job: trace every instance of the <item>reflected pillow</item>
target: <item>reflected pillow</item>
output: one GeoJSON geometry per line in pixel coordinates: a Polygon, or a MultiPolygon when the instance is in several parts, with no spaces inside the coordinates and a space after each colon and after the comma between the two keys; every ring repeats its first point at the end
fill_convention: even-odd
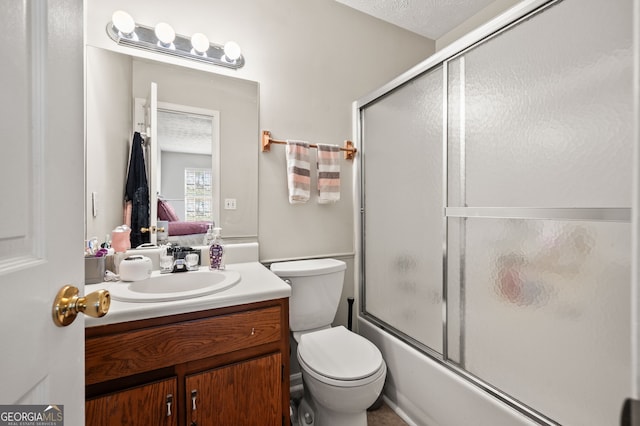
{"type": "Polygon", "coordinates": [[[159,199],[157,206],[157,214],[159,220],[164,220],[172,222],[173,221],[179,221],[179,218],[176,213],[172,206],[168,202],[159,199]]]}

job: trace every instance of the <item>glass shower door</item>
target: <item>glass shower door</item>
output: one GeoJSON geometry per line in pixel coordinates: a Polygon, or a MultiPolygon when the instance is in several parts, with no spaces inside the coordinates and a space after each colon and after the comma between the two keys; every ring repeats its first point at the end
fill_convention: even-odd
{"type": "Polygon", "coordinates": [[[362,178],[362,315],[537,421],[574,425],[618,424],[621,407],[633,388],[631,345],[632,245],[640,236],[632,233],[633,152],[639,133],[634,133],[635,113],[632,41],[632,17],[638,15],[631,0],[567,0],[550,2],[467,49],[411,75],[359,106],[362,178]]]}
{"type": "Polygon", "coordinates": [[[630,337],[631,227],[630,221],[633,139],[631,43],[631,2],[613,2],[564,0],[448,61],[448,189],[447,292],[452,296],[448,305],[448,358],[475,377],[554,422],[575,425],[617,424],[622,402],[630,390],[630,337]]]}
{"type": "Polygon", "coordinates": [[[362,168],[365,190],[363,230],[366,285],[364,304],[367,315],[408,338],[421,347],[440,355],[443,347],[443,294],[443,274],[442,259],[444,238],[443,213],[443,76],[442,66],[427,72],[375,102],[362,112],[364,153],[362,168]]]}

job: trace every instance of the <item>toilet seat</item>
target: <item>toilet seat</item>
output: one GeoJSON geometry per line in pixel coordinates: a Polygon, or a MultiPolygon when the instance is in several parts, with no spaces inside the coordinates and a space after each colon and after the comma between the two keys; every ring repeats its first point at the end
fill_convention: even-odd
{"type": "Polygon", "coordinates": [[[386,367],[379,349],[372,343],[363,337],[347,330],[344,326],[340,326],[302,335],[298,347],[298,359],[301,365],[307,372],[325,383],[343,387],[358,386],[376,379],[380,373],[386,373],[386,367]]]}
{"type": "Polygon", "coordinates": [[[329,378],[320,374],[319,374],[312,369],[301,359],[298,353],[298,361],[303,373],[303,377],[308,376],[312,377],[317,381],[322,383],[327,386],[338,388],[354,388],[367,386],[381,378],[385,378],[387,370],[386,365],[384,361],[380,369],[379,369],[370,376],[357,380],[342,380],[329,378]]]}

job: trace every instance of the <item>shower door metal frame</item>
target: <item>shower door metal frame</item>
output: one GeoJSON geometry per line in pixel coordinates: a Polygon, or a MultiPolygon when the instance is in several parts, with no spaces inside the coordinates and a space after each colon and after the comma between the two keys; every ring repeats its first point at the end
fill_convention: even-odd
{"type": "MultiPolygon", "coordinates": [[[[631,296],[631,374],[633,378],[630,399],[635,400],[636,408],[640,401],[640,0],[634,0],[633,5],[633,67],[634,72],[633,79],[634,123],[633,183],[632,204],[632,248],[631,267],[632,271],[631,296]]],[[[632,421],[639,422],[640,412],[635,411],[632,421]]]]}
{"type": "MultiPolygon", "coordinates": [[[[366,320],[387,331],[428,356],[440,364],[521,413],[541,424],[554,425],[558,423],[507,394],[464,369],[464,328],[460,329],[460,366],[449,359],[447,305],[448,299],[448,232],[449,218],[491,218],[605,221],[622,222],[634,222],[634,259],[639,265],[633,264],[634,277],[631,290],[636,292],[635,317],[640,317],[640,290],[636,288],[636,270],[640,269],[640,247],[640,228],[639,224],[640,198],[638,165],[640,161],[640,125],[636,116],[636,149],[634,165],[634,208],[636,212],[632,218],[632,208],[520,208],[498,207],[466,207],[465,201],[464,150],[461,149],[460,183],[462,207],[448,207],[448,149],[449,145],[448,128],[448,66],[451,61],[463,55],[468,51],[556,4],[564,0],[529,0],[518,4],[504,14],[468,34],[353,104],[354,137],[360,150],[358,164],[356,202],[360,202],[355,219],[359,226],[359,273],[360,315],[366,320]],[[366,213],[364,172],[366,152],[364,110],[394,91],[422,75],[435,70],[440,66],[443,71],[443,204],[444,208],[442,224],[443,236],[442,266],[443,270],[442,305],[443,349],[440,353],[400,331],[366,311],[366,266],[365,229],[366,213]]],[[[640,109],[640,34],[640,18],[635,17],[635,56],[636,114],[640,109]]],[[[635,364],[634,377],[640,377],[640,330],[635,330],[634,335],[635,364]]],[[[460,283],[460,302],[464,303],[464,268],[462,268],[460,283]]],[[[635,398],[640,397],[640,383],[636,383],[635,398]]],[[[633,0],[636,12],[640,11],[640,0],[633,0]]],[[[461,256],[463,261],[465,244],[461,244],[461,256]]]]}

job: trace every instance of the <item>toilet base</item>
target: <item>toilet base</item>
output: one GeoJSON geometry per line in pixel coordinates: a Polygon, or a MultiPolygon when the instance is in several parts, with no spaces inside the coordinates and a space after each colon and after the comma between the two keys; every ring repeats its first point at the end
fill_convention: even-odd
{"type": "Polygon", "coordinates": [[[329,410],[325,407],[321,410],[317,410],[318,403],[305,394],[297,408],[297,418],[299,426],[367,426],[367,416],[366,411],[355,413],[339,413],[329,410]]]}

